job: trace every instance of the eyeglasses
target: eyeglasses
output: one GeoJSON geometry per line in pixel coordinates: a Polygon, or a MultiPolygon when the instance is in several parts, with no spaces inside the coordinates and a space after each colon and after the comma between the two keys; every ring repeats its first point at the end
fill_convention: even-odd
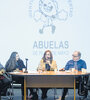
{"type": "Polygon", "coordinates": [[[74,57],[78,57],[80,56],[71,55],[74,57]]]}

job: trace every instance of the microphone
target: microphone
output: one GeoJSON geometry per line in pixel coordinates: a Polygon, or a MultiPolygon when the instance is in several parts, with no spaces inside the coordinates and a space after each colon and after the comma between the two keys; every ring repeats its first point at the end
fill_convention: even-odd
{"type": "Polygon", "coordinates": [[[25,60],[28,60],[28,58],[25,58],[25,60]]]}
{"type": "Polygon", "coordinates": [[[26,69],[27,71],[28,59],[29,58],[25,58],[26,62],[26,69]]]}
{"type": "Polygon", "coordinates": [[[50,60],[50,57],[48,57],[47,60],[50,60]]]}

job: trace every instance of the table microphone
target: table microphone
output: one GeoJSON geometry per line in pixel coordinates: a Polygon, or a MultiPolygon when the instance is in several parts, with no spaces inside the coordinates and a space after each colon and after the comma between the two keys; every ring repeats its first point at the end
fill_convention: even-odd
{"type": "Polygon", "coordinates": [[[26,62],[26,69],[27,71],[28,59],[29,58],[25,58],[26,62]]]}

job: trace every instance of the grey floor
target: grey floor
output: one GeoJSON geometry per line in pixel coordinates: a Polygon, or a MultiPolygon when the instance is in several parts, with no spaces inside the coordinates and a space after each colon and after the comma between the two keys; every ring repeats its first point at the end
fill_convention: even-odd
{"type": "MultiPolygon", "coordinates": [[[[47,98],[43,100],[61,100],[62,90],[63,89],[56,89],[56,92],[55,89],[49,89],[47,94],[47,98]],[[55,92],[55,97],[54,95],[55,92]]],[[[13,100],[22,100],[21,95],[21,90],[19,89],[14,89],[14,95],[13,100]]],[[[74,100],[74,93],[73,89],[69,89],[67,96],[66,94],[66,99],[64,100],[74,100]]],[[[39,98],[38,100],[42,100],[41,97],[41,91],[40,88],[38,92],[39,98]]],[[[77,89],[76,92],[76,100],[80,100],[80,98],[83,98],[79,96],[77,92],[77,89]]],[[[8,98],[10,97],[8,97],[3,96],[2,95],[1,100],[10,100],[8,98]]],[[[90,92],[89,90],[87,99],[84,100],[90,100],[90,92]]],[[[28,98],[28,100],[29,100],[29,99],[28,98]]]]}

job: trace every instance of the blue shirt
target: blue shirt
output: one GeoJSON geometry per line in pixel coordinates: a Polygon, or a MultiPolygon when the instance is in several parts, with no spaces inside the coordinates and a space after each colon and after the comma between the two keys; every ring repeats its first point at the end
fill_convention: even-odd
{"type": "MultiPolygon", "coordinates": [[[[76,61],[77,63],[77,70],[80,71],[81,71],[82,68],[87,69],[86,62],[84,60],[80,59],[79,61],[76,61]]],[[[74,68],[75,64],[74,66],[75,63],[76,62],[72,60],[68,61],[65,67],[65,70],[69,70],[70,68],[74,68]]]]}

